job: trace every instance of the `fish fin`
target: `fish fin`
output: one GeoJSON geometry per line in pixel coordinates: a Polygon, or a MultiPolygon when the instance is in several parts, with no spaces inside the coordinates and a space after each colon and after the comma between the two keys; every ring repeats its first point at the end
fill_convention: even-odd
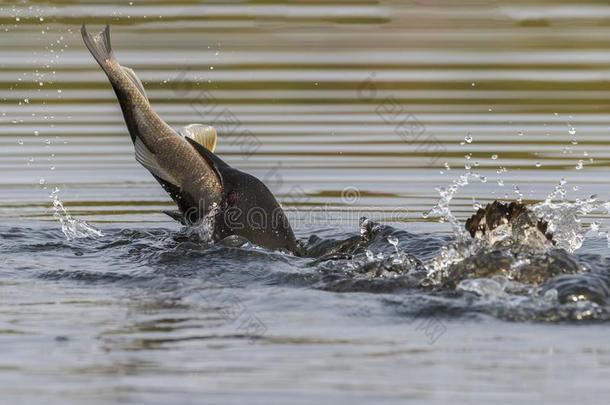
{"type": "Polygon", "coordinates": [[[181,212],[177,210],[164,210],[163,213],[167,215],[176,221],[181,223],[184,224],[184,218],[181,212]]]}
{"type": "Polygon", "coordinates": [[[164,181],[173,185],[177,185],[178,183],[171,174],[170,174],[163,168],[159,165],[155,156],[146,146],[140,138],[136,137],[134,141],[135,152],[136,160],[146,168],[153,174],[164,181]]]}
{"type": "Polygon", "coordinates": [[[211,152],[214,152],[216,147],[217,141],[217,135],[216,131],[214,127],[200,124],[190,124],[180,129],[179,132],[183,137],[187,137],[192,139],[196,141],[207,149],[211,152]]]}
{"type": "Polygon", "coordinates": [[[114,59],[114,55],[112,49],[110,40],[109,25],[107,25],[103,31],[95,35],[91,35],[87,30],[86,26],[83,24],[81,28],[81,34],[84,42],[91,54],[102,68],[106,71],[107,67],[107,62],[114,59]]]}
{"type": "Polygon", "coordinates": [[[195,140],[189,137],[184,137],[205,160],[212,167],[220,181],[222,186],[223,182],[223,172],[230,170],[234,170],[230,166],[217,156],[195,140]]]}
{"type": "Polygon", "coordinates": [[[128,67],[122,66],[121,67],[123,71],[126,74],[130,80],[145,98],[148,100],[148,97],[145,90],[142,82],[136,74],[134,70],[128,67]]]}

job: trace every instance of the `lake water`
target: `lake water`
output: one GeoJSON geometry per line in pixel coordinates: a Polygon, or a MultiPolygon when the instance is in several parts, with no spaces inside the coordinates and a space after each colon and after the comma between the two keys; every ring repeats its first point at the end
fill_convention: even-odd
{"type": "Polygon", "coordinates": [[[147,403],[407,403],[602,403],[610,396],[609,293],[608,200],[610,105],[608,101],[610,9],[606,2],[494,1],[160,1],[118,2],[91,0],[84,2],[0,1],[0,115],[0,403],[58,404],[147,403]],[[174,205],[146,170],[137,163],[114,92],[81,41],[79,29],[83,22],[94,32],[109,22],[117,59],[137,72],[157,113],[176,128],[195,122],[215,125],[219,132],[217,153],[230,164],[264,180],[289,213],[298,238],[313,249],[360,235],[361,216],[383,224],[362,229],[366,244],[352,257],[326,261],[295,257],[251,246],[207,245],[161,212],[174,205]],[[439,187],[449,187],[466,174],[446,210],[462,223],[479,206],[498,199],[540,203],[560,184],[567,200],[545,205],[562,247],[573,245],[567,260],[578,264],[578,275],[537,286],[505,286],[506,278],[484,278],[452,288],[426,288],[414,261],[429,265],[457,236],[450,222],[439,222],[438,210],[425,216],[439,201],[439,187]],[[412,258],[390,271],[384,263],[403,257],[412,258]]]}

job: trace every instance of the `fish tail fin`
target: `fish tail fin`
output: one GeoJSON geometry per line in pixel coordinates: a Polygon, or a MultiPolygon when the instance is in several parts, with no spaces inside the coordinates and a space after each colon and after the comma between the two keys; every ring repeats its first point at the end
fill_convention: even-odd
{"type": "Polygon", "coordinates": [[[110,39],[110,29],[108,24],[103,31],[95,35],[91,35],[87,30],[86,26],[83,23],[81,30],[82,37],[85,44],[92,55],[101,67],[106,71],[108,67],[108,62],[115,59],[112,49],[110,39]]]}

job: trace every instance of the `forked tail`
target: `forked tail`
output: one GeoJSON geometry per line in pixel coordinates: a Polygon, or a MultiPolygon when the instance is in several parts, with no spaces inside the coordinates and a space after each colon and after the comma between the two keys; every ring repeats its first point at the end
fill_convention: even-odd
{"type": "MultiPolygon", "coordinates": [[[[116,94],[124,115],[131,137],[134,142],[138,134],[137,123],[137,118],[134,114],[135,108],[150,108],[148,105],[148,99],[142,83],[135,73],[131,68],[120,65],[116,59],[112,50],[110,39],[110,30],[108,24],[102,32],[92,35],[88,32],[84,23],[81,28],[81,32],[84,43],[97,62],[105,73],[116,94]],[[138,99],[138,91],[144,99],[144,102],[138,99]],[[137,89],[134,93],[133,88],[137,89]]],[[[160,119],[155,115],[152,119],[160,119]]]]}
{"type": "Polygon", "coordinates": [[[111,45],[110,38],[109,25],[107,25],[103,31],[95,35],[91,35],[87,30],[86,26],[83,24],[81,28],[81,32],[83,40],[88,49],[98,63],[107,74],[108,72],[108,63],[112,60],[114,60],[114,56],[111,45]]]}

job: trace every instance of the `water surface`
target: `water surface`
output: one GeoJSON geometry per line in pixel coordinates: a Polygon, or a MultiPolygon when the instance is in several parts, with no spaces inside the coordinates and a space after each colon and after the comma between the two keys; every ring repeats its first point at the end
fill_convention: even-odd
{"type": "MultiPolygon", "coordinates": [[[[79,26],[85,22],[96,28],[110,22],[116,57],[138,73],[157,112],[176,128],[196,121],[215,125],[219,131],[218,153],[229,163],[264,180],[290,211],[297,236],[306,244],[359,236],[361,215],[385,224],[365,247],[373,254],[391,258],[396,252],[386,237],[396,236],[400,250],[426,262],[456,237],[448,223],[421,216],[438,202],[438,190],[468,171],[477,173],[451,200],[451,212],[462,222],[479,205],[500,198],[539,202],[552,192],[563,177],[570,202],[597,194],[601,205],[607,198],[610,111],[607,96],[610,61],[608,46],[610,8],[603,2],[414,1],[240,2],[149,1],[117,2],[0,2],[1,59],[0,64],[0,341],[5,349],[0,357],[0,393],[11,403],[97,403],[269,403],[368,403],[372,402],[473,403],[502,400],[555,403],[592,402],[608,396],[609,355],[607,302],[550,303],[537,295],[482,296],[462,290],[428,291],[409,275],[367,272],[364,249],[353,259],[321,263],[251,247],[207,246],[160,212],[173,204],[150,175],[136,163],[117,102],[108,82],[80,41],[79,26]],[[71,215],[101,230],[104,235],[67,241],[54,212],[51,195],[53,190],[71,215]]],[[[605,237],[592,234],[573,256],[597,277],[606,278],[608,249],[605,237]]],[[[593,225],[607,231],[607,213],[600,209],[579,216],[582,234],[593,225]]]]}

